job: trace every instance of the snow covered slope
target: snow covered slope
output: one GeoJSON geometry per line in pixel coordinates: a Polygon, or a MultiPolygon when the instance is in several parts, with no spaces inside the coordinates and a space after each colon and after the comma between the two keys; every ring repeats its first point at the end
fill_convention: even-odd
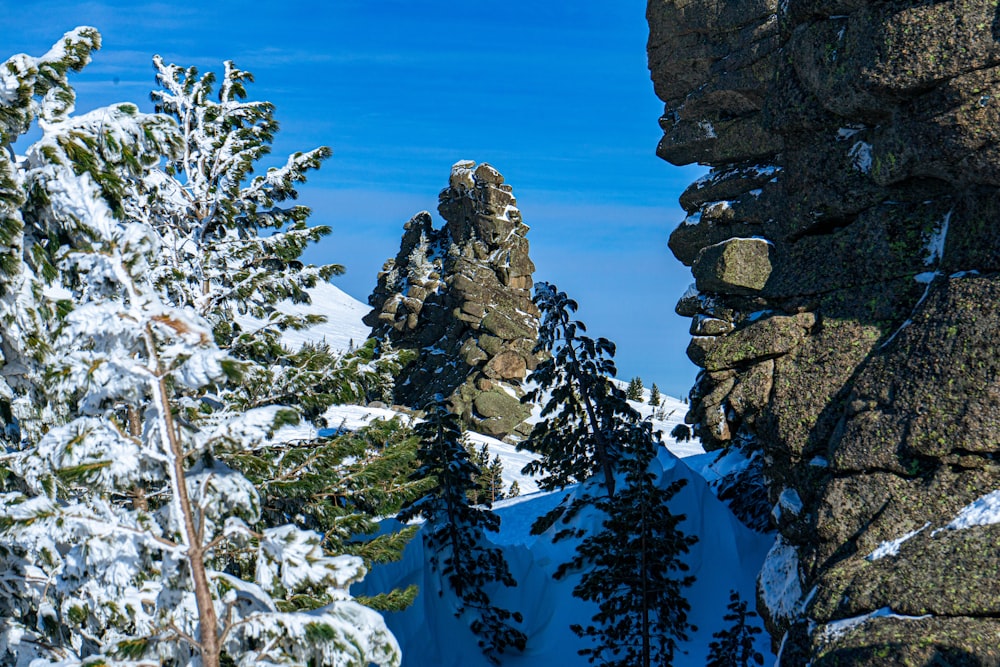
{"type": "MultiPolygon", "coordinates": [[[[295,315],[316,314],[324,315],[328,321],[302,331],[285,331],[282,336],[283,343],[288,347],[297,348],[308,342],[326,341],[334,350],[345,351],[351,347],[363,344],[370,334],[370,328],[362,322],[362,318],[371,310],[369,306],[352,297],[330,283],[319,283],[315,287],[308,289],[312,302],[308,304],[296,304],[289,301],[281,301],[275,306],[282,312],[295,315]]],[[[237,316],[238,323],[246,329],[262,326],[262,322],[246,315],[237,316]]]]}
{"type": "MultiPolygon", "coordinates": [[[[576,651],[590,645],[570,631],[571,623],[589,623],[597,607],[572,597],[572,590],[582,573],[571,574],[559,582],[551,577],[559,565],[569,560],[577,543],[568,539],[553,545],[549,534],[531,536],[529,530],[533,521],[563,498],[572,488],[563,492],[529,495],[497,503],[496,510],[502,520],[501,532],[491,540],[502,548],[519,587],[511,589],[497,586],[487,592],[495,604],[525,615],[521,628],[529,637],[525,654],[504,654],[501,665],[513,667],[582,667],[588,664],[576,651]]],[[[689,619],[698,627],[674,662],[675,667],[703,667],[713,633],[723,628],[730,588],[736,588],[744,600],[755,600],[755,578],[774,537],[757,534],[743,527],[723,504],[718,501],[701,478],[677,458],[664,450],[658,459],[662,486],[682,477],[689,482],[671,502],[671,511],[687,515],[681,529],[700,538],[686,559],[697,582],[685,592],[692,608],[689,619]]],[[[377,567],[365,579],[364,588],[355,592],[371,593],[416,583],[421,591],[414,605],[404,612],[386,615],[387,623],[403,647],[403,667],[464,667],[487,664],[464,620],[454,618],[454,599],[447,590],[442,595],[439,575],[430,570],[420,537],[411,541],[401,562],[377,567]]],[[[586,529],[598,526],[598,517],[581,515],[573,524],[586,529]]],[[[765,656],[770,655],[767,634],[758,635],[757,648],[765,656]]]]}
{"type": "MultiPolygon", "coordinates": [[[[521,472],[525,465],[539,457],[529,451],[517,451],[516,446],[482,434],[467,431],[466,438],[477,447],[488,444],[490,456],[498,455],[503,465],[502,477],[504,489],[516,481],[522,494],[531,494],[539,491],[537,480],[521,472]]],[[[377,419],[390,419],[397,417],[409,423],[411,416],[390,409],[348,405],[338,405],[329,407],[324,414],[327,424],[333,428],[343,427],[348,430],[354,430],[377,419]]],[[[683,422],[683,415],[688,407],[677,399],[665,396],[667,416],[663,419],[653,419],[654,428],[662,432],[664,444],[670,452],[681,458],[704,455],[704,451],[698,440],[679,442],[668,435],[675,425],[683,422]]],[[[653,411],[652,407],[629,402],[645,416],[653,411]]],[[[697,471],[709,462],[700,457],[692,468],[697,471]]],[[[708,459],[714,459],[714,455],[710,455],[708,459]]]]}

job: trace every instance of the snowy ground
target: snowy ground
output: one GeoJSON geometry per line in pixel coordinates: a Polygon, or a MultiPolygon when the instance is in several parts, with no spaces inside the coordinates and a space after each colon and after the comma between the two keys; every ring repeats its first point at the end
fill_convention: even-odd
{"type": "MultiPolygon", "coordinates": [[[[689,619],[697,627],[674,660],[675,667],[703,666],[713,632],[721,630],[731,588],[753,604],[756,576],[775,538],[747,530],[711,492],[705,478],[713,479],[719,472],[709,467],[715,456],[704,452],[698,441],[678,442],[668,435],[682,421],[688,406],[678,399],[666,396],[661,407],[648,406],[648,390],[643,401],[631,404],[661,432],[667,449],[658,458],[663,486],[680,477],[688,482],[671,504],[671,511],[686,516],[681,529],[699,539],[686,559],[697,582],[685,592],[692,608],[689,619]]],[[[549,535],[531,536],[530,524],[575,489],[552,493],[538,493],[537,481],[519,472],[534,455],[516,450],[515,446],[478,434],[468,435],[475,444],[488,444],[491,455],[501,456],[505,487],[517,480],[522,496],[497,503],[495,508],[502,521],[500,533],[492,537],[493,543],[501,547],[519,586],[510,590],[499,586],[488,592],[493,603],[524,614],[522,629],[529,637],[526,653],[503,655],[502,666],[521,667],[585,666],[589,663],[576,652],[589,645],[569,630],[572,623],[589,623],[597,607],[574,598],[570,592],[579,580],[580,572],[557,582],[552,575],[560,564],[570,559],[577,542],[568,540],[553,545],[549,535]]],[[[487,664],[464,620],[454,617],[454,600],[442,589],[439,576],[431,571],[419,537],[407,546],[402,562],[376,567],[354,592],[368,594],[416,583],[421,590],[417,600],[406,612],[386,615],[387,622],[403,648],[403,667],[462,667],[487,664]]],[[[312,290],[313,304],[305,307],[286,304],[282,309],[306,309],[328,315],[328,322],[307,332],[287,332],[283,338],[291,346],[323,337],[341,351],[365,341],[368,331],[360,319],[369,309],[330,284],[312,290]]],[[[389,409],[346,405],[331,407],[324,415],[330,428],[355,429],[376,419],[413,418],[389,409]]],[[[758,635],[757,650],[771,657],[767,634],[758,635]]],[[[597,526],[599,516],[579,517],[579,527],[597,526]]],[[[532,421],[540,418],[536,407],[532,421]]]]}
{"type": "MultiPolygon", "coordinates": [[[[277,305],[281,311],[293,314],[321,314],[327,317],[327,322],[303,331],[285,331],[282,337],[283,342],[290,347],[298,347],[306,342],[326,340],[336,350],[346,351],[351,345],[360,346],[368,337],[370,330],[360,319],[371,309],[328,282],[309,289],[312,304],[293,304],[285,301],[277,305]]],[[[666,446],[672,453],[681,458],[705,454],[698,440],[679,442],[669,435],[674,427],[682,423],[688,406],[679,399],[663,395],[663,403],[658,407],[648,405],[649,390],[645,390],[643,402],[629,402],[642,416],[651,418],[654,429],[660,431],[666,446]]],[[[481,434],[469,433],[467,438],[477,446],[487,444],[491,455],[499,455],[503,464],[503,481],[506,489],[516,480],[523,495],[539,491],[536,480],[520,473],[524,466],[537,456],[529,452],[516,450],[515,446],[481,434]]],[[[408,421],[410,416],[387,409],[348,405],[332,406],[324,415],[329,427],[354,430],[374,420],[398,417],[408,421]]],[[[260,326],[253,319],[245,316],[239,319],[243,326],[260,326]]],[[[539,408],[535,406],[530,422],[539,420],[539,408]]],[[[623,389],[627,383],[616,381],[623,389]]]]}
{"type": "MultiPolygon", "coordinates": [[[[554,506],[571,488],[563,492],[522,496],[496,504],[502,531],[491,540],[502,549],[518,585],[515,589],[497,586],[486,592],[496,605],[523,613],[521,628],[529,638],[525,654],[504,654],[501,665],[515,667],[582,667],[589,663],[576,652],[590,645],[570,631],[571,623],[588,623],[598,608],[571,596],[573,587],[579,582],[580,572],[557,581],[552,576],[558,566],[571,558],[577,542],[568,540],[553,544],[548,534],[532,536],[529,529],[535,518],[554,506]]],[[[689,620],[697,627],[674,660],[674,667],[703,667],[713,633],[723,628],[730,590],[737,589],[744,600],[755,600],[755,577],[774,538],[748,531],[712,493],[703,479],[674,456],[664,451],[659,458],[664,486],[681,477],[689,481],[672,502],[670,511],[687,516],[680,528],[699,539],[686,559],[697,581],[685,593],[691,605],[689,620]]],[[[386,621],[403,648],[403,667],[462,667],[487,664],[464,620],[454,617],[454,600],[446,590],[442,595],[439,575],[430,570],[421,539],[413,539],[400,562],[379,567],[369,574],[358,592],[372,593],[415,583],[421,592],[413,606],[404,612],[386,615],[386,621]]],[[[766,656],[771,656],[767,634],[760,634],[755,648],[766,656]]],[[[589,516],[574,523],[584,528],[596,526],[598,517],[589,516]]]]}
{"type": "MultiPolygon", "coordinates": [[[[484,444],[488,445],[490,456],[499,455],[503,466],[502,476],[504,488],[509,488],[512,483],[516,481],[522,494],[530,494],[539,491],[537,480],[520,472],[536,455],[527,451],[517,451],[516,446],[485,435],[470,432],[465,437],[478,448],[484,444]]],[[[327,424],[332,428],[344,427],[348,430],[354,430],[377,419],[387,420],[397,417],[408,423],[413,417],[385,408],[375,408],[352,405],[337,405],[329,408],[324,414],[327,424]]],[[[682,414],[680,418],[671,417],[667,420],[654,421],[654,426],[664,434],[664,441],[668,449],[675,455],[681,458],[705,454],[698,440],[680,443],[668,436],[674,425],[682,422],[682,414]]],[[[667,400],[686,408],[678,399],[667,398],[667,400]]],[[[633,407],[642,408],[634,403],[633,407]]],[[[700,465],[694,469],[700,470],[700,465]]]]}
{"type": "MultiPolygon", "coordinates": [[[[308,304],[295,304],[289,301],[280,302],[276,307],[284,313],[296,315],[321,314],[327,317],[327,322],[302,331],[285,331],[282,335],[282,342],[287,346],[293,348],[301,347],[306,342],[327,342],[334,350],[345,351],[351,347],[363,344],[370,334],[370,328],[360,320],[372,309],[329,283],[319,283],[315,287],[308,289],[312,302],[308,304]]],[[[239,315],[236,319],[243,328],[250,329],[261,326],[262,322],[246,315],[239,315]]]]}

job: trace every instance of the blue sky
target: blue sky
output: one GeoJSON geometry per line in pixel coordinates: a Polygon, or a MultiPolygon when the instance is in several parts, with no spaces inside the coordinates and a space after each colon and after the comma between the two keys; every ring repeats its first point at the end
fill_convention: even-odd
{"type": "Polygon", "coordinates": [[[282,129],[274,145],[275,163],[291,152],[328,144],[335,154],[301,191],[303,202],[314,208],[313,223],[330,225],[335,233],[309,254],[309,261],[345,263],[348,273],[333,282],[364,302],[385,259],[395,255],[404,222],[421,209],[436,212],[437,194],[446,185],[451,164],[463,158],[494,164],[514,188],[529,234],[537,280],[552,281],[580,303],[579,315],[591,333],[617,342],[619,375],[626,380],[636,375],[674,395],[686,395],[696,371],[685,356],[688,321],[672,313],[675,302],[690,281],[690,273],[666,250],[667,235],[683,216],[676,198],[703,171],[700,167],[674,168],[654,156],[662,104],[654,96],[645,63],[645,0],[602,2],[515,0],[487,3],[440,0],[331,0],[327,2],[211,2],[197,8],[183,3],[42,0],[5,6],[5,57],[20,52],[38,55],[75,25],[93,25],[101,31],[105,45],[88,68],[75,77],[79,110],[130,100],[151,111],[152,54],[176,64],[220,71],[225,58],[256,75],[249,96],[274,102],[282,129]]]}

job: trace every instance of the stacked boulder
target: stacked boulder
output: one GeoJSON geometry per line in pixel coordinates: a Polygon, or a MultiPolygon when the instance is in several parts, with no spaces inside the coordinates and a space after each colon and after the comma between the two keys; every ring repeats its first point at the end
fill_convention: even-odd
{"type": "Polygon", "coordinates": [[[438,211],[446,223],[437,230],[428,211],[419,213],[405,224],[399,254],[385,263],[369,303],[373,309],[363,320],[373,328],[373,335],[395,350],[410,350],[414,357],[397,380],[395,399],[398,403],[420,409],[437,394],[449,397],[452,408],[471,429],[497,438],[527,432],[523,423],[530,411],[520,403],[521,383],[539,361],[533,350],[537,342],[539,313],[531,299],[533,265],[528,254],[527,225],[523,224],[511,186],[504,183],[502,175],[489,164],[462,161],[452,167],[449,186],[440,193],[438,211]]]}
{"type": "Polygon", "coordinates": [[[673,254],[692,269],[696,284],[678,302],[677,312],[692,319],[689,357],[701,368],[688,418],[708,448],[739,447],[763,457],[778,538],[761,575],[759,604],[782,655],[781,665],[1000,665],[1000,343],[1000,10],[987,0],[895,0],[888,2],[789,0],[648,0],[649,64],[657,94],[666,104],[658,155],[675,164],[703,163],[712,169],[679,199],[688,216],[669,238],[673,254]]]}

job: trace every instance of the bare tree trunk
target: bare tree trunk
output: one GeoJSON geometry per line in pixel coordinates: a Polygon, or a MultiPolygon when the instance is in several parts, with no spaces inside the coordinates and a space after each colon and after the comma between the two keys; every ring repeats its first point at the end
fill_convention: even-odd
{"type": "Polygon", "coordinates": [[[184,454],[175,426],[167,399],[167,388],[164,380],[161,376],[158,381],[160,405],[166,427],[166,433],[173,456],[174,476],[177,481],[176,490],[188,545],[187,556],[194,587],[195,596],[199,617],[199,644],[203,667],[219,667],[221,650],[217,626],[217,618],[205,563],[201,526],[197,526],[185,483],[184,454]]]}
{"type": "MultiPolygon", "coordinates": [[[[141,437],[142,427],[139,411],[136,406],[130,405],[126,407],[127,415],[127,426],[129,435],[136,438],[141,437]]],[[[131,489],[130,494],[133,510],[145,512],[148,511],[148,502],[145,491],[141,484],[136,483],[131,489]]]]}

